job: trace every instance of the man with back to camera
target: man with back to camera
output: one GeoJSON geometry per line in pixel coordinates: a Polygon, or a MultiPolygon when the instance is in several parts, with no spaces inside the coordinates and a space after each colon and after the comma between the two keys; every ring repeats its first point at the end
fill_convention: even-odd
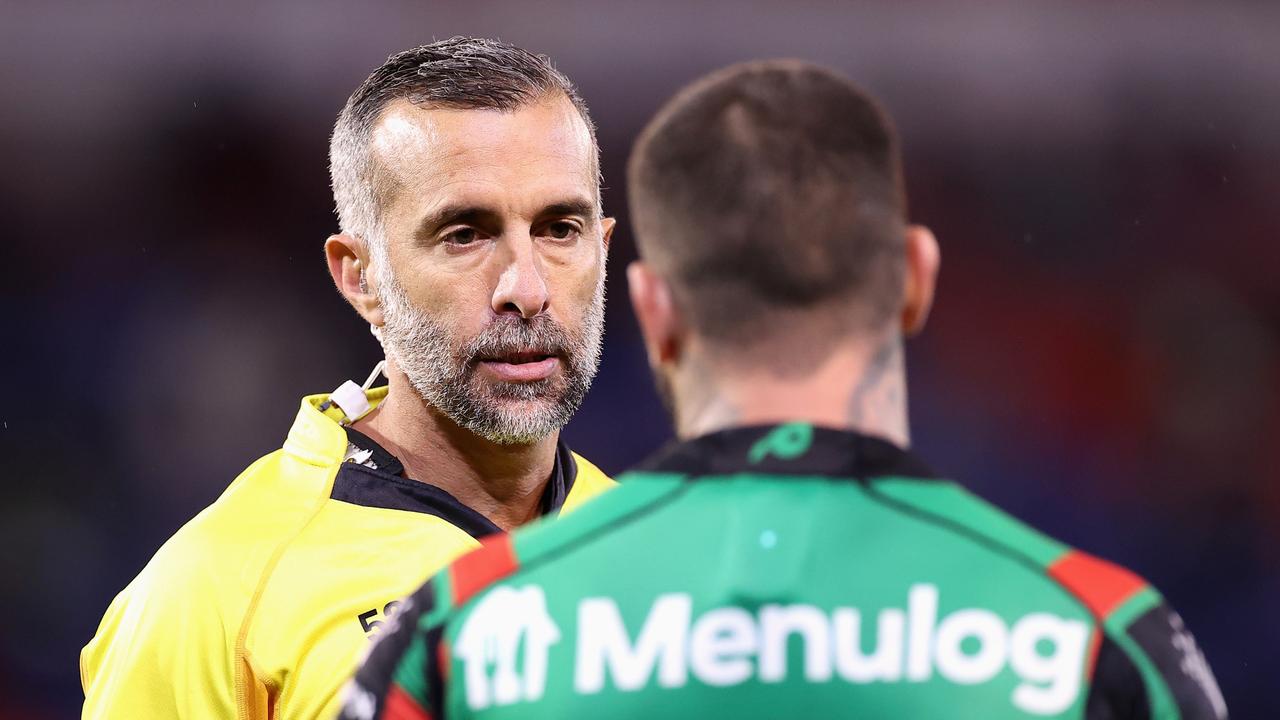
{"type": "Polygon", "coordinates": [[[629,194],[641,259],[629,268],[630,294],[660,390],[670,403],[679,440],[624,476],[622,487],[570,518],[487,540],[411,596],[347,690],[345,720],[552,717],[664,718],[1226,718],[1226,709],[1209,667],[1181,620],[1151,587],[1131,572],[1048,539],[933,473],[909,449],[902,338],[921,330],[932,300],[940,252],[928,229],[907,225],[899,153],[888,119],[869,97],[838,74],[796,60],[736,65],[696,82],[667,104],[639,137],[629,164],[629,194]]]}
{"type": "Polygon", "coordinates": [[[455,38],[393,55],[356,90],[338,118],[331,142],[332,181],[341,230],[324,244],[329,269],[340,292],[373,327],[385,350],[388,387],[367,391],[350,382],[331,394],[306,397],[283,448],[251,465],[215,503],[177,532],[112,604],[81,659],[86,718],[312,718],[336,713],[337,691],[394,605],[428,575],[490,534],[570,509],[613,483],[558,440],[558,432],[578,406],[597,369],[603,322],[604,263],[613,221],[601,215],[597,143],[586,107],[569,80],[543,57],[491,40],[455,38]]]}

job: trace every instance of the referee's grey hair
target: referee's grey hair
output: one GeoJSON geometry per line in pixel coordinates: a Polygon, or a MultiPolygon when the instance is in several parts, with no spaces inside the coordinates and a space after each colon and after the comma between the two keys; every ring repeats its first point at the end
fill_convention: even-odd
{"type": "Polygon", "coordinates": [[[557,93],[565,95],[578,110],[590,133],[593,149],[591,170],[597,181],[596,199],[599,206],[599,149],[594,126],[586,106],[571,81],[551,64],[551,59],[496,40],[458,36],[393,54],[354,91],[339,115],[330,141],[330,176],[341,232],[363,239],[375,254],[382,250],[374,161],[370,149],[371,133],[388,104],[401,98],[417,105],[458,109],[491,109],[511,111],[557,93]]]}

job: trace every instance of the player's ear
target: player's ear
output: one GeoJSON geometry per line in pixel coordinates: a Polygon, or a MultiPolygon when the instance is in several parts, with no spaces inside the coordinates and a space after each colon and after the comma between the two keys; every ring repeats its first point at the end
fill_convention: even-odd
{"type": "Polygon", "coordinates": [[[936,238],[928,228],[918,225],[909,225],[906,230],[905,243],[906,257],[903,307],[900,320],[903,335],[908,337],[918,333],[923,329],[932,305],[940,263],[940,251],[936,238]]]}
{"type": "Polygon", "coordinates": [[[362,241],[347,234],[330,235],[325,244],[325,253],[329,271],[339,291],[363,318],[374,326],[382,326],[384,322],[381,305],[374,287],[374,282],[369,271],[369,260],[365,245],[362,241]]]}
{"type": "Polygon", "coordinates": [[[669,285],[644,261],[638,260],[631,263],[627,269],[629,295],[644,341],[650,364],[655,368],[675,362],[679,359],[682,322],[674,303],[669,285]]]}

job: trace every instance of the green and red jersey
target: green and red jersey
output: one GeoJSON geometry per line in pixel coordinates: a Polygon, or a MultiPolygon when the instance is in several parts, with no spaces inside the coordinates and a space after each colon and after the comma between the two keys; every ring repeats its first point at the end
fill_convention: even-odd
{"type": "Polygon", "coordinates": [[[873,437],[797,424],[735,429],[672,445],[575,516],[491,539],[408,598],[347,690],[344,720],[566,717],[649,718],[929,717],[966,718],[1226,718],[1226,707],[1202,653],[1176,613],[1138,575],[1047,538],[932,472],[912,454],[873,437]]]}

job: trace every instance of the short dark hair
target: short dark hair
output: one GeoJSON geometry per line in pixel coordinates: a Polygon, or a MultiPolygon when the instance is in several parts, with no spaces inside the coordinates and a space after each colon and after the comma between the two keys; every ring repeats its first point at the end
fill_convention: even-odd
{"type": "Polygon", "coordinates": [[[742,348],[772,336],[762,321],[785,310],[804,311],[803,318],[835,319],[841,328],[883,326],[900,308],[905,247],[905,199],[898,145],[888,117],[871,97],[838,73],[803,61],[779,60],[736,64],[693,83],[668,102],[644,130],[633,149],[628,168],[630,210],[641,255],[671,282],[677,303],[695,330],[708,339],[742,348]]]}
{"type": "Polygon", "coordinates": [[[491,39],[457,36],[393,54],[353,92],[339,115],[330,141],[330,174],[340,229],[349,234],[366,238],[377,229],[377,198],[374,181],[374,166],[369,145],[372,131],[386,108],[394,101],[403,99],[416,104],[441,108],[514,110],[557,93],[565,95],[577,109],[589,131],[594,149],[593,172],[599,177],[598,143],[588,109],[572,82],[554,66],[548,57],[530,52],[510,44],[491,39]]]}

